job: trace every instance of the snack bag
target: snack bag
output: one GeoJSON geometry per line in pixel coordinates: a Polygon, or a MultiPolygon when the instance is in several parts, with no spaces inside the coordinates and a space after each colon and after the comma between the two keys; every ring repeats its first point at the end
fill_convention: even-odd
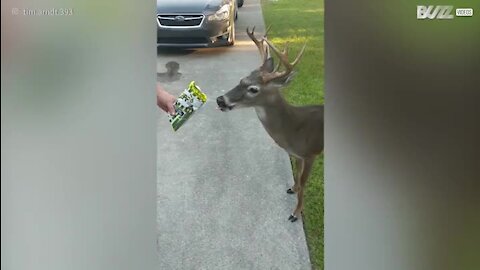
{"type": "Polygon", "coordinates": [[[195,83],[193,80],[189,85],[188,89],[185,89],[180,95],[174,105],[176,113],[175,115],[169,115],[169,120],[174,130],[177,131],[190,117],[196,111],[202,106],[204,105],[207,100],[207,97],[195,83]]]}

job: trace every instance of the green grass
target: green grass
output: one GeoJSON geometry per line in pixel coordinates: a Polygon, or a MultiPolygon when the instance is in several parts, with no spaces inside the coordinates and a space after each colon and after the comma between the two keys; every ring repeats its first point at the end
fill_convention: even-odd
{"type": "MultiPolygon", "coordinates": [[[[297,105],[323,104],[324,96],[324,1],[304,0],[281,0],[274,2],[267,0],[261,0],[265,24],[273,26],[267,37],[279,48],[283,48],[285,41],[289,43],[289,53],[292,60],[306,41],[307,45],[303,58],[297,66],[297,75],[288,88],[283,92],[287,100],[291,103],[297,105]]],[[[323,190],[323,156],[316,159],[316,161],[305,192],[304,223],[313,269],[323,269],[323,260],[324,256],[323,241],[324,223],[323,219],[324,207],[323,201],[324,195],[323,190]]]]}

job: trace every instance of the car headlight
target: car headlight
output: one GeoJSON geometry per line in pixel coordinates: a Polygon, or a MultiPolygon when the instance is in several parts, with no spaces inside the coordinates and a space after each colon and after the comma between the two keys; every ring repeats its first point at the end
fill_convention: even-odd
{"type": "Polygon", "coordinates": [[[222,21],[227,20],[229,19],[230,11],[230,5],[228,4],[221,6],[219,10],[215,13],[211,15],[208,16],[208,20],[211,21],[222,21]]]}

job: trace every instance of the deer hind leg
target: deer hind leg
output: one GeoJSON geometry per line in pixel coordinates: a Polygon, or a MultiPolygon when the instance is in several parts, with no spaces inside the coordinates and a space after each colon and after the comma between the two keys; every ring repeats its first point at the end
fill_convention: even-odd
{"type": "Polygon", "coordinates": [[[312,168],[315,158],[308,158],[303,160],[303,164],[304,162],[302,173],[299,179],[299,189],[297,193],[297,205],[292,215],[288,218],[291,222],[295,222],[301,214],[303,210],[303,201],[304,189],[312,168]]]}
{"type": "Polygon", "coordinates": [[[287,191],[288,194],[293,194],[298,192],[300,187],[300,178],[303,172],[304,166],[304,160],[299,158],[295,158],[296,162],[296,174],[294,178],[294,185],[290,188],[287,191]]]}

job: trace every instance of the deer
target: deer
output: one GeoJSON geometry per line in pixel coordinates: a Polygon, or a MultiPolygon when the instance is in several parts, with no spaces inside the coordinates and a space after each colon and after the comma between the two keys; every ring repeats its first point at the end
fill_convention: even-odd
{"type": "Polygon", "coordinates": [[[297,203],[295,209],[287,219],[295,223],[303,211],[303,204],[304,190],[316,157],[323,152],[324,146],[324,105],[295,106],[288,103],[282,95],[280,90],[288,85],[295,75],[294,67],[298,64],[305,50],[306,43],[294,60],[290,63],[288,52],[288,42],[282,52],[267,39],[269,27],[261,39],[255,36],[255,26],[252,30],[246,29],[247,34],[256,46],[260,54],[262,65],[247,76],[242,78],[238,84],[225,94],[217,97],[216,101],[220,111],[225,112],[240,108],[254,108],[259,120],[269,135],[277,145],[284,149],[295,162],[297,170],[294,180],[294,185],[287,190],[287,194],[297,194],[297,203]],[[274,68],[274,58],[270,54],[271,49],[280,60],[274,68]]]}

